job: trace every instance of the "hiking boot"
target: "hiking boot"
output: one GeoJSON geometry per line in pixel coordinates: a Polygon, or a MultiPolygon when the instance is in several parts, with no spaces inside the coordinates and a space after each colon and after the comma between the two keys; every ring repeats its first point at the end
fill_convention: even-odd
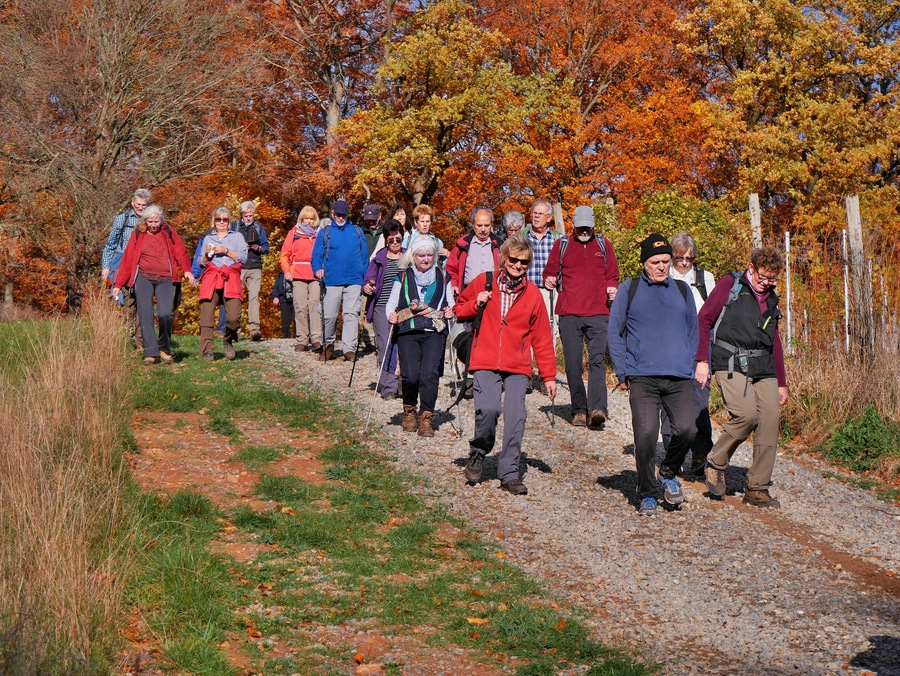
{"type": "Polygon", "coordinates": [[[525,484],[521,481],[517,479],[514,479],[507,482],[501,482],[501,489],[515,495],[528,495],[528,490],[525,484]]]}
{"type": "Polygon", "coordinates": [[[356,358],[355,352],[351,351],[350,351],[343,353],[343,357],[344,361],[349,362],[354,362],[356,358]]]}
{"type": "Polygon", "coordinates": [[[707,464],[705,471],[705,482],[708,489],[712,494],[718,497],[722,497],[726,494],[725,471],[717,469],[707,464]]]}
{"type": "Polygon", "coordinates": [[[231,340],[225,340],[223,346],[224,355],[227,360],[232,360],[236,358],[236,353],[231,340]]]}
{"type": "Polygon", "coordinates": [[[143,357],[143,365],[152,365],[160,363],[160,357],[151,356],[143,357]]]}
{"type": "Polygon", "coordinates": [[[311,345],[310,350],[313,352],[318,353],[320,352],[322,348],[322,344],[319,342],[313,342],[311,345]]]}
{"type": "Polygon", "coordinates": [[[214,361],[214,354],[211,352],[207,352],[203,354],[202,353],[202,358],[207,361],[210,362],[214,361]]]}
{"type": "Polygon", "coordinates": [[[403,404],[403,417],[401,425],[402,430],[408,432],[412,432],[417,430],[418,423],[416,413],[416,409],[415,405],[403,404]]]}
{"type": "Polygon", "coordinates": [[[652,516],[656,514],[657,510],[657,500],[652,497],[646,497],[641,500],[639,511],[639,516],[652,516]]]}
{"type": "Polygon", "coordinates": [[[255,342],[259,342],[262,338],[262,333],[258,330],[252,332],[251,336],[251,340],[255,342]]]}
{"type": "Polygon", "coordinates": [[[323,350],[321,354],[320,361],[326,362],[332,359],[334,352],[334,348],[333,344],[331,345],[326,345],[323,350]]]}
{"type": "Polygon", "coordinates": [[[775,509],[780,508],[780,502],[769,494],[768,489],[756,490],[747,489],[744,494],[743,503],[759,507],[775,509]]]}
{"type": "Polygon", "coordinates": [[[298,343],[294,345],[294,351],[297,352],[304,352],[309,350],[309,346],[304,344],[298,343]]]}
{"type": "Polygon", "coordinates": [[[684,497],[680,482],[675,478],[663,479],[665,478],[660,477],[660,481],[663,491],[664,500],[669,504],[674,505],[678,505],[684,502],[684,497]]]}
{"type": "Polygon", "coordinates": [[[383,392],[382,395],[382,399],[386,401],[394,400],[397,399],[397,393],[395,392],[383,392]]]}
{"type": "Polygon", "coordinates": [[[471,451],[465,467],[465,477],[468,482],[472,483],[476,483],[480,481],[482,476],[484,455],[476,451],[471,451]]]}
{"type": "Polygon", "coordinates": [[[166,352],[161,350],[159,359],[161,363],[166,364],[170,364],[174,362],[174,357],[170,354],[166,353],[166,352]]]}
{"type": "Polygon", "coordinates": [[[424,411],[419,415],[418,424],[418,436],[423,437],[434,437],[434,432],[432,426],[432,422],[433,412],[429,411],[424,411]]]}
{"type": "Polygon", "coordinates": [[[607,415],[605,411],[601,409],[589,411],[588,419],[588,423],[590,427],[600,427],[604,425],[607,419],[607,415]]]}
{"type": "Polygon", "coordinates": [[[587,418],[585,412],[578,412],[573,415],[571,425],[578,427],[582,427],[586,426],[587,422],[587,418]]]}

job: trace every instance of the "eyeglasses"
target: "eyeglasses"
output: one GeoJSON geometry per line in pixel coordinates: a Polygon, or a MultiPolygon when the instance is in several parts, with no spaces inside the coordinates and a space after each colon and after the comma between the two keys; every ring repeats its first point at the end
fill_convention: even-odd
{"type": "Polygon", "coordinates": [[[509,256],[508,259],[509,263],[514,264],[525,266],[529,265],[531,261],[531,258],[523,258],[525,259],[509,256]]]}
{"type": "Polygon", "coordinates": [[[685,256],[682,257],[675,257],[674,256],[673,261],[678,262],[683,262],[692,263],[695,259],[695,257],[685,256]]]}
{"type": "Polygon", "coordinates": [[[778,279],[778,275],[772,276],[765,276],[761,274],[758,270],[754,270],[754,273],[760,282],[767,283],[773,285],[777,283],[778,279]]]}
{"type": "Polygon", "coordinates": [[[229,222],[229,218],[225,217],[216,217],[215,220],[215,222],[229,222]]]}
{"type": "Polygon", "coordinates": [[[550,215],[549,213],[545,212],[541,212],[533,211],[531,216],[549,217],[550,215]]]}
{"type": "Polygon", "coordinates": [[[402,243],[402,237],[391,237],[387,239],[388,244],[389,243],[402,243]]]}

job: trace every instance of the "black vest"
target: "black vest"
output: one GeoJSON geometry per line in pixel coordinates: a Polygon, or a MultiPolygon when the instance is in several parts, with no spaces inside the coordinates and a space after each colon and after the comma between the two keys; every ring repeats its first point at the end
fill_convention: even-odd
{"type": "Polygon", "coordinates": [[[738,297],[729,305],[725,307],[712,345],[711,368],[713,372],[729,370],[729,361],[733,358],[733,370],[738,371],[753,379],[776,376],[775,361],[773,353],[774,340],[778,329],[778,321],[782,316],[777,306],[778,298],[773,290],[767,299],[767,310],[761,314],[756,297],[744,278],[741,278],[738,297]],[[738,349],[736,353],[721,342],[738,349]],[[745,353],[742,359],[740,353],[745,353]]]}
{"type": "MultiPolygon", "coordinates": [[[[400,272],[401,281],[400,296],[396,310],[399,311],[410,307],[414,300],[427,303],[433,310],[442,310],[446,305],[446,289],[448,282],[445,272],[436,266],[436,271],[433,293],[426,298],[420,298],[419,290],[415,283],[415,275],[411,268],[400,272]]],[[[415,331],[436,331],[436,327],[430,318],[423,316],[411,318],[398,325],[398,335],[415,331]]],[[[447,331],[446,324],[442,332],[447,331]]]]}

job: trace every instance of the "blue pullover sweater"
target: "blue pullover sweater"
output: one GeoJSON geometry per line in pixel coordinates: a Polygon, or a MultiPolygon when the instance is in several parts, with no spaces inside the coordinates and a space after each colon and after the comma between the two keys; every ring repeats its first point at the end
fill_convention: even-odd
{"type": "Polygon", "coordinates": [[[620,383],[637,376],[665,376],[688,379],[694,377],[694,356],[698,348],[699,332],[693,295],[689,291],[684,298],[675,281],[670,278],[661,283],[653,283],[643,272],[640,277],[628,280],[620,286],[611,308],[609,324],[608,347],[615,371],[620,383]],[[631,284],[639,284],[627,316],[628,291],[631,284]],[[626,331],[621,332],[624,323],[626,331]]]}
{"type": "Polygon", "coordinates": [[[324,281],[326,286],[353,285],[361,285],[368,266],[368,245],[364,234],[360,228],[348,220],[342,227],[334,223],[321,230],[316,238],[311,258],[313,273],[325,269],[324,281]]]}

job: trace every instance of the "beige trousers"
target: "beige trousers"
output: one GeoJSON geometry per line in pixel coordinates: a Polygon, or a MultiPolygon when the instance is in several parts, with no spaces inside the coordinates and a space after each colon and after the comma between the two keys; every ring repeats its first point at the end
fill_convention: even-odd
{"type": "Polygon", "coordinates": [[[780,424],[780,411],[777,379],[773,377],[753,381],[737,371],[729,380],[727,372],[717,372],[715,376],[723,395],[724,402],[730,416],[707,459],[709,465],[720,470],[725,469],[738,446],[754,433],[752,463],[747,475],[749,490],[764,490],[770,486],[775,460],[780,424]]]}
{"type": "Polygon", "coordinates": [[[320,307],[321,299],[321,287],[319,281],[294,280],[292,283],[296,333],[298,343],[303,346],[315,343],[323,344],[321,313],[320,307]]]}

